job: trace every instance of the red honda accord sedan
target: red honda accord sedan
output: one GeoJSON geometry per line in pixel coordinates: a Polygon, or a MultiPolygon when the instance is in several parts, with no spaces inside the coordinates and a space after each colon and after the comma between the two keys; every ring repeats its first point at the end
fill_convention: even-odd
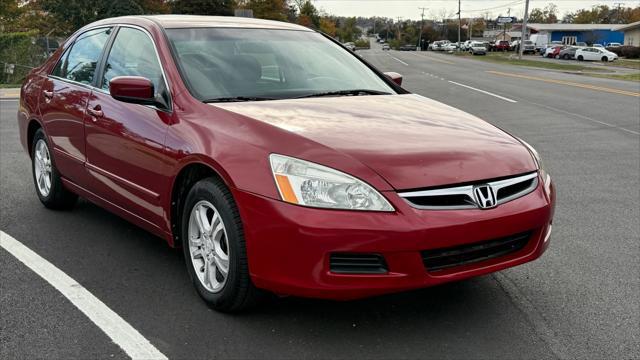
{"type": "Polygon", "coordinates": [[[186,16],[140,16],[100,20],[79,30],[43,65],[32,72],[22,87],[18,117],[21,141],[31,157],[35,190],[41,202],[50,209],[70,209],[80,195],[183,249],[187,270],[200,296],[218,311],[240,311],[265,293],[346,300],[423,287],[498,271],[539,258],[548,245],[554,208],[554,187],[535,150],[523,141],[467,113],[402,89],[400,74],[384,74],[325,35],[288,23],[239,18],[186,16]]]}

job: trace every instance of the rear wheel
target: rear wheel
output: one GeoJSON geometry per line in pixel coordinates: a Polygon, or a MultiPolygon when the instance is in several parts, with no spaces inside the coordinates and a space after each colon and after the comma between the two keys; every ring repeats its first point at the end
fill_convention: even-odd
{"type": "Polygon", "coordinates": [[[565,54],[564,56],[563,54],[563,58],[564,60],[568,60],[570,59],[570,55],[569,54],[565,54]]]}
{"type": "Polygon", "coordinates": [[[52,209],[64,210],[72,208],[76,203],[78,196],[64,188],[60,175],[57,170],[43,129],[38,129],[34,135],[32,147],[32,170],[34,183],[38,197],[45,207],[52,209]]]}
{"type": "Polygon", "coordinates": [[[188,272],[199,295],[214,309],[225,312],[235,312],[243,310],[256,304],[260,292],[252,283],[250,279],[242,224],[236,204],[228,188],[217,178],[206,178],[196,183],[188,193],[182,215],[181,232],[183,243],[183,250],[188,272]]]}

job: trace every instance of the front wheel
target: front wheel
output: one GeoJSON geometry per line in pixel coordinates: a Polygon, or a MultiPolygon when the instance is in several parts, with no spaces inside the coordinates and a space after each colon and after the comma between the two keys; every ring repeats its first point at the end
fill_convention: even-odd
{"type": "Polygon", "coordinates": [[[602,62],[607,62],[609,61],[608,58],[609,57],[603,56],[601,59],[602,62]]]}
{"type": "Polygon", "coordinates": [[[217,178],[206,178],[196,183],[189,192],[186,198],[181,225],[181,233],[183,241],[183,251],[188,272],[199,295],[214,309],[225,312],[237,312],[255,305],[260,291],[251,283],[242,224],[236,204],[228,188],[217,178]]]}
{"type": "Polygon", "coordinates": [[[38,197],[44,206],[51,209],[62,210],[72,209],[77,201],[78,196],[64,188],[60,175],[57,170],[43,129],[38,129],[34,135],[32,149],[32,170],[34,183],[38,197]]]}
{"type": "Polygon", "coordinates": [[[582,55],[579,55],[577,58],[578,61],[583,61],[584,59],[582,55]]]}
{"type": "Polygon", "coordinates": [[[570,59],[570,55],[566,54],[563,56],[564,61],[565,60],[569,60],[570,59]]]}

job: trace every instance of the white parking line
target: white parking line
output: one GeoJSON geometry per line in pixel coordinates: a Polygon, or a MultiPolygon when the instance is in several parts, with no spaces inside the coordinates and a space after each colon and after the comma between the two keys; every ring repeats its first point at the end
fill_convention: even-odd
{"type": "Polygon", "coordinates": [[[0,230],[0,246],[6,250],[33,271],[49,283],[62,294],[81,311],[133,359],[167,359],[167,357],[156,348],[134,328],[81,285],[58,268],[6,233],[0,230]]]}
{"type": "Polygon", "coordinates": [[[470,89],[479,92],[498,98],[506,101],[512,103],[517,103],[517,101],[512,99],[507,98],[487,91],[479,89],[463,84],[452,81],[449,80],[448,82],[456,85],[470,89]]]}
{"type": "Polygon", "coordinates": [[[396,60],[397,61],[405,65],[405,66],[409,66],[409,64],[389,54],[389,56],[396,60]]]}

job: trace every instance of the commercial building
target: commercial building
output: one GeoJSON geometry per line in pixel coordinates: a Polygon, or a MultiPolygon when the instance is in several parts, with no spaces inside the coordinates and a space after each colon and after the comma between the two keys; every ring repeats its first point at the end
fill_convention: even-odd
{"type": "Polygon", "coordinates": [[[550,41],[560,41],[565,44],[574,44],[577,42],[584,42],[588,44],[600,44],[605,45],[614,42],[622,43],[624,40],[624,33],[616,29],[621,25],[617,24],[563,24],[559,23],[549,24],[545,24],[531,23],[526,26],[531,34],[544,34],[548,35],[550,41]]]}
{"type": "Polygon", "coordinates": [[[624,35],[624,45],[640,46],[640,21],[628,24],[622,25],[615,28],[616,31],[622,31],[624,35]]]}

